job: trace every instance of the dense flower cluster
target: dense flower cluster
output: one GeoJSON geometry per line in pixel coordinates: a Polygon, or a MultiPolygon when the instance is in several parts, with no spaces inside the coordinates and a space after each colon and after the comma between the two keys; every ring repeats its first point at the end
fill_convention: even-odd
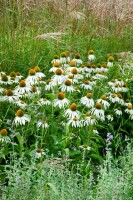
{"type": "MultiPolygon", "coordinates": [[[[41,72],[40,68],[37,66],[29,70],[27,77],[23,77],[19,72],[11,72],[9,76],[4,72],[0,72],[0,102],[6,102],[13,105],[16,110],[14,114],[14,118],[12,120],[14,126],[23,126],[32,121],[32,111],[30,114],[30,107],[33,112],[35,123],[37,129],[50,129],[52,125],[50,120],[51,116],[55,116],[55,120],[56,126],[61,125],[62,129],[66,126],[76,130],[77,129],[85,129],[89,127],[93,128],[98,124],[103,123],[107,124],[115,122],[116,119],[121,116],[126,119],[133,120],[133,112],[132,103],[128,97],[129,90],[128,83],[131,79],[128,79],[121,74],[113,79],[109,79],[109,72],[115,65],[114,57],[110,56],[105,63],[97,63],[95,53],[93,50],[89,50],[87,62],[83,64],[83,60],[81,58],[79,53],[76,53],[72,59],[69,52],[64,52],[59,56],[55,55],[53,60],[51,61],[52,67],[48,69],[48,79],[45,74],[41,72]],[[58,110],[58,114],[56,114],[58,110]]],[[[6,135],[7,131],[1,131],[1,135],[6,135]]]]}

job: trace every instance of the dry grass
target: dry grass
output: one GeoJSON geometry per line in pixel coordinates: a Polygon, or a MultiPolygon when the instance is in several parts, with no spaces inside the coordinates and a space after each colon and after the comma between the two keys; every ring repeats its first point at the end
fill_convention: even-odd
{"type": "Polygon", "coordinates": [[[21,28],[25,26],[25,25],[34,26],[38,29],[37,32],[42,34],[42,29],[45,29],[48,33],[52,29],[51,24],[53,25],[55,22],[55,32],[63,31],[71,27],[72,31],[76,31],[79,27],[79,21],[83,22],[80,24],[84,32],[85,25],[88,32],[87,25],[90,29],[90,22],[94,26],[101,30],[101,32],[105,31],[106,33],[115,27],[113,26],[116,25],[115,29],[117,29],[119,33],[123,32],[128,25],[133,23],[133,0],[90,0],[40,0],[26,0],[22,1],[18,0],[8,0],[10,1],[5,0],[1,5],[3,11],[3,15],[8,13],[8,14],[12,15],[14,22],[21,28]],[[15,22],[19,20],[19,23],[15,22]],[[76,24],[75,26],[72,24],[76,24]],[[11,11],[10,14],[9,10],[11,11]],[[83,25],[84,22],[84,27],[83,25]]]}

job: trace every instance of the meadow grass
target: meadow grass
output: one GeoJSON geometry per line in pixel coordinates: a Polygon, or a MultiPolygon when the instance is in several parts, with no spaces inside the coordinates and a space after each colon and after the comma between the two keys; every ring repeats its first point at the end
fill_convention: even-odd
{"type": "Polygon", "coordinates": [[[94,49],[99,57],[103,55],[114,52],[113,53],[125,51],[132,51],[133,30],[132,29],[132,15],[130,2],[127,1],[127,4],[122,1],[114,3],[111,1],[104,1],[100,0],[98,4],[94,1],[88,2],[80,1],[82,2],[70,1],[30,1],[26,0],[18,3],[14,0],[10,1],[1,2],[1,26],[0,30],[1,34],[0,40],[1,46],[0,60],[2,69],[11,70],[18,70],[25,71],[32,66],[38,65],[43,67],[45,71],[49,66],[54,54],[58,54],[63,51],[68,50],[73,53],[78,52],[82,55],[89,49],[94,49]],[[43,38],[42,34],[53,33],[57,33],[60,32],[66,34],[52,38],[49,35],[43,38]]]}

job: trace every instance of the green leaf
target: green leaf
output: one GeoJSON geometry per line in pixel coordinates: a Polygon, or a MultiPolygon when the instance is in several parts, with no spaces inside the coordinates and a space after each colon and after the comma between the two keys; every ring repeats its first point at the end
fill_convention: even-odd
{"type": "Polygon", "coordinates": [[[19,143],[19,154],[21,155],[22,154],[23,144],[23,139],[21,135],[19,134],[17,135],[16,136],[19,143]]]}

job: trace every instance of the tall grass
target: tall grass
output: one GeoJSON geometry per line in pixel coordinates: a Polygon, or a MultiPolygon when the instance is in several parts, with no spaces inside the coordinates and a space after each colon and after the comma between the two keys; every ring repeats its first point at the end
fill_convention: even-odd
{"type": "Polygon", "coordinates": [[[81,55],[87,50],[92,48],[96,50],[99,56],[102,52],[107,53],[125,51],[132,51],[133,28],[132,27],[133,15],[131,1],[127,0],[126,2],[120,1],[101,0],[97,1],[84,1],[54,0],[50,1],[46,0],[34,1],[25,0],[21,1],[11,0],[0,1],[1,14],[0,41],[1,45],[0,56],[0,62],[2,69],[6,69],[6,71],[17,70],[26,71],[30,66],[41,65],[45,69],[49,67],[49,63],[55,53],[58,53],[64,50],[69,50],[73,52],[77,52],[80,51],[81,55]],[[56,32],[66,33],[63,35],[54,37],[54,39],[48,36],[46,37],[37,37],[46,33],[54,33],[56,32]]]}

